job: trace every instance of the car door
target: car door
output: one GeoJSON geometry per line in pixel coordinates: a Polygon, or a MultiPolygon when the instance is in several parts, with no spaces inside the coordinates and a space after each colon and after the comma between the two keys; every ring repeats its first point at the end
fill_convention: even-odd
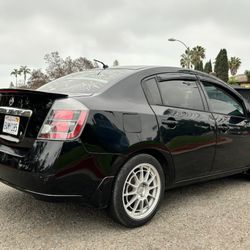
{"type": "Polygon", "coordinates": [[[250,125],[243,99],[232,91],[215,82],[211,82],[211,80],[207,78],[201,78],[202,85],[208,100],[209,107],[216,121],[217,127],[217,141],[215,159],[213,169],[214,172],[222,172],[247,167],[250,163],[250,125]]]}
{"type": "Polygon", "coordinates": [[[171,153],[175,167],[175,178],[177,182],[206,175],[210,172],[215,152],[216,137],[215,128],[215,122],[211,113],[206,110],[206,105],[203,101],[199,85],[195,76],[186,74],[169,74],[161,74],[157,76],[157,80],[152,78],[146,81],[147,89],[151,89],[151,106],[158,120],[161,142],[163,143],[165,150],[171,153]],[[154,85],[158,87],[155,88],[151,87],[154,85]],[[161,99],[158,98],[160,92],[161,99]]]}

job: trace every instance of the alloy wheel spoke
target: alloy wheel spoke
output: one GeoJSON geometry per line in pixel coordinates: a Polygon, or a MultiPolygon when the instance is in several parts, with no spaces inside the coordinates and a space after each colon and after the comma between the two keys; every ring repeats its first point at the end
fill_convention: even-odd
{"type": "Polygon", "coordinates": [[[135,185],[129,182],[127,182],[127,184],[134,188],[137,188],[138,186],[139,185],[135,185]]]}
{"type": "Polygon", "coordinates": [[[135,189],[134,191],[128,192],[123,195],[126,196],[135,195],[136,193],[135,189]]]}
{"type": "Polygon", "coordinates": [[[149,203],[147,199],[145,199],[146,207],[149,208],[149,203]]]}
{"type": "Polygon", "coordinates": [[[141,166],[140,169],[140,177],[139,175],[140,182],[143,182],[144,178],[143,177],[143,166],[141,166]]]}
{"type": "Polygon", "coordinates": [[[152,186],[151,185],[148,189],[150,192],[150,190],[158,188],[158,186],[156,185],[152,186]]]}
{"type": "Polygon", "coordinates": [[[149,186],[151,184],[154,179],[155,179],[156,175],[153,175],[149,181],[147,182],[149,186]]]}
{"type": "Polygon", "coordinates": [[[155,199],[155,196],[151,194],[147,194],[149,195],[146,197],[150,197],[154,199],[155,199]]]}
{"type": "Polygon", "coordinates": [[[136,183],[140,183],[140,181],[136,173],[134,172],[133,171],[133,175],[136,180],[136,183]]]}
{"type": "Polygon", "coordinates": [[[135,195],[128,203],[127,205],[126,203],[126,208],[130,207],[138,198],[137,199],[137,195],[135,195]]]}
{"type": "Polygon", "coordinates": [[[150,174],[150,169],[147,169],[147,172],[145,176],[144,181],[147,182],[149,178],[150,174]]]}
{"type": "Polygon", "coordinates": [[[135,213],[140,203],[140,201],[138,198],[135,202],[132,212],[135,213]]]}
{"type": "Polygon", "coordinates": [[[144,206],[143,208],[144,200],[141,200],[140,203],[140,209],[142,213],[144,206]]]}

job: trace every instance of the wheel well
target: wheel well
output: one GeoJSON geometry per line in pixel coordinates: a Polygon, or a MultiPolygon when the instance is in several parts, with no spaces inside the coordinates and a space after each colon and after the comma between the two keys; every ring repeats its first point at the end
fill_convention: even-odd
{"type": "Polygon", "coordinates": [[[174,179],[174,172],[171,156],[160,151],[156,149],[146,148],[148,149],[144,149],[136,151],[135,151],[132,153],[128,154],[124,157],[120,158],[116,163],[116,172],[115,176],[118,173],[121,168],[128,160],[136,155],[141,154],[147,154],[152,156],[158,160],[164,172],[165,177],[165,181],[166,185],[168,185],[172,183],[174,179]]]}

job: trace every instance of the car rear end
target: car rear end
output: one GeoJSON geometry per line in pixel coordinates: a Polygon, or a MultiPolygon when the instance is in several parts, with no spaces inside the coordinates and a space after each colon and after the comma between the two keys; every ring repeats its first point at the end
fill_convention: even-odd
{"type": "MultiPolygon", "coordinates": [[[[79,196],[81,192],[73,188],[65,187],[58,185],[65,174],[61,173],[61,170],[67,168],[67,161],[71,168],[75,161],[68,160],[62,161],[68,151],[74,152],[81,148],[83,152],[80,157],[84,157],[84,150],[79,139],[81,133],[88,115],[88,109],[82,104],[64,94],[47,93],[36,91],[23,90],[1,89],[0,94],[0,177],[1,181],[22,190],[36,194],[66,196],[79,196]]],[[[76,158],[78,153],[75,153],[76,158]]]]}
{"type": "Polygon", "coordinates": [[[15,89],[0,89],[0,181],[1,181],[17,189],[28,192],[34,195],[46,196],[80,197],[88,202],[100,207],[106,204],[104,193],[106,189],[110,189],[112,177],[108,176],[107,166],[107,162],[112,160],[111,155],[95,155],[87,151],[83,142],[83,130],[89,114],[88,106],[85,103],[85,99],[91,98],[108,88],[111,79],[119,77],[128,74],[118,70],[103,73],[101,70],[75,74],[59,79],[44,86],[37,91],[33,90],[15,89]]]}

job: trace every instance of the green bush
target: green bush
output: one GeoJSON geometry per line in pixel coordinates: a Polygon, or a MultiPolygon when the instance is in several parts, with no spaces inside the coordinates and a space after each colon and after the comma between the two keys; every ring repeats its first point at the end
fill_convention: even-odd
{"type": "Polygon", "coordinates": [[[235,78],[236,77],[233,76],[229,77],[228,84],[231,84],[232,85],[237,83],[235,78]]]}

